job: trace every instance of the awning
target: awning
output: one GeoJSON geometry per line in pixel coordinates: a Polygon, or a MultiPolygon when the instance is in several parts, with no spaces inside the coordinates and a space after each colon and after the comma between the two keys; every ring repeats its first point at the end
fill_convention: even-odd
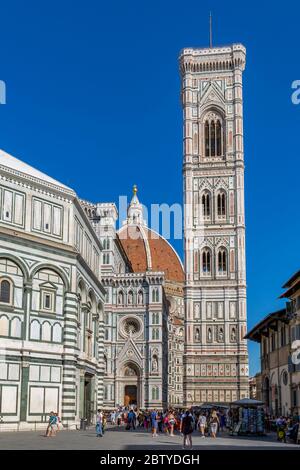
{"type": "Polygon", "coordinates": [[[231,405],[236,406],[260,406],[264,405],[264,402],[258,400],[247,398],[243,398],[245,399],[242,399],[232,402],[231,405]]]}

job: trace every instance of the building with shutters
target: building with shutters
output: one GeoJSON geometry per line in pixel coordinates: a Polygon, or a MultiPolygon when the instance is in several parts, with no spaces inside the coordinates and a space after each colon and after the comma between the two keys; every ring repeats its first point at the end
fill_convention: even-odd
{"type": "Polygon", "coordinates": [[[287,299],[286,307],[278,311],[269,314],[253,328],[247,333],[246,338],[260,343],[261,371],[256,377],[256,384],[257,398],[264,402],[266,410],[269,414],[277,416],[300,413],[300,270],[285,283],[283,287],[286,291],[279,297],[287,299]]]}

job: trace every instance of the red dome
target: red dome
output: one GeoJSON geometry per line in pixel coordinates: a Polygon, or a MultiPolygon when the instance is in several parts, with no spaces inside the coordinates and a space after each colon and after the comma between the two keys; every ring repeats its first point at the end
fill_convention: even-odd
{"type": "Polygon", "coordinates": [[[167,240],[152,230],[140,225],[126,225],[120,229],[118,234],[122,245],[126,254],[132,265],[134,272],[143,272],[148,270],[164,272],[166,280],[180,282],[184,282],[184,273],[182,264],[179,257],[167,240]]]}

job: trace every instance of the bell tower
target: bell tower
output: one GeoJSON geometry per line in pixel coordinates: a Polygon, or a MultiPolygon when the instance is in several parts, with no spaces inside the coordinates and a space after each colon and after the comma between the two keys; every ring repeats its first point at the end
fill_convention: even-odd
{"type": "Polygon", "coordinates": [[[234,44],[226,47],[192,48],[182,49],[180,56],[181,90],[183,112],[183,132],[184,228],[185,284],[184,292],[185,310],[184,394],[186,406],[207,402],[226,403],[248,396],[248,357],[246,341],[246,292],[244,184],[243,113],[242,76],[245,67],[246,51],[242,44],[234,44]]]}

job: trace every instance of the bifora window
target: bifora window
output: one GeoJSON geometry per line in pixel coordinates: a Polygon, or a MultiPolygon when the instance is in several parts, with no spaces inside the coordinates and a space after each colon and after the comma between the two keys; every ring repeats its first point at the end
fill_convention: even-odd
{"type": "Polygon", "coordinates": [[[225,192],[221,191],[217,196],[217,211],[218,217],[225,217],[226,215],[226,196],[225,192]]]}
{"type": "Polygon", "coordinates": [[[226,274],[227,270],[227,252],[225,248],[221,248],[218,252],[218,270],[220,274],[226,274]]]}
{"type": "Polygon", "coordinates": [[[202,198],[201,203],[202,201],[202,214],[204,218],[209,218],[210,216],[210,195],[208,192],[204,192],[206,193],[202,194],[202,198]]]}
{"type": "Polygon", "coordinates": [[[202,270],[204,274],[210,275],[211,273],[211,253],[209,249],[204,249],[202,253],[202,270]]]}
{"type": "Polygon", "coordinates": [[[214,113],[209,113],[206,117],[204,123],[204,128],[205,150],[205,157],[220,157],[224,155],[224,136],[223,121],[220,116],[214,113]]]}
{"type": "Polygon", "coordinates": [[[5,303],[11,303],[11,298],[12,286],[10,281],[6,279],[2,279],[0,282],[0,302],[5,303]]]}

